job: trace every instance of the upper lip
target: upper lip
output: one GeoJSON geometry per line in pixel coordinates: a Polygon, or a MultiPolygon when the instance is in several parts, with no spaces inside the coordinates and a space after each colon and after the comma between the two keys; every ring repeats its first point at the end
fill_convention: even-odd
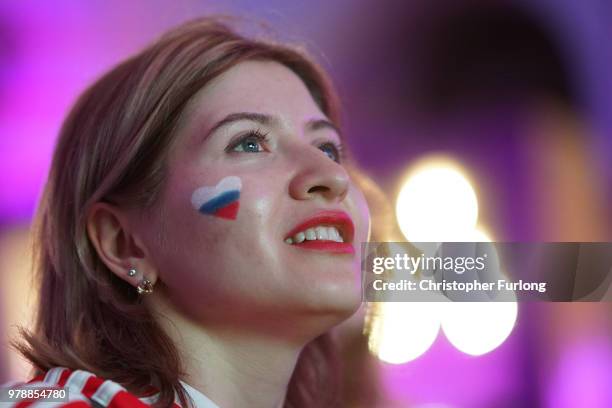
{"type": "Polygon", "coordinates": [[[345,243],[351,243],[354,235],[354,225],[352,219],[345,211],[337,210],[326,210],[315,213],[316,214],[295,226],[285,237],[285,239],[290,238],[299,232],[318,226],[332,226],[337,228],[341,235],[345,243]]]}

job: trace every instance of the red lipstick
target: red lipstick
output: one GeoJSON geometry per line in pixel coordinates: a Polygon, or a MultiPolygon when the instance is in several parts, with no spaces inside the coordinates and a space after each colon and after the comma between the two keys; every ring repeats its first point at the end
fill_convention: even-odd
{"type": "Polygon", "coordinates": [[[346,253],[353,254],[355,251],[352,243],[354,235],[354,225],[349,215],[345,211],[329,210],[319,212],[293,228],[286,236],[285,239],[292,238],[298,233],[319,226],[335,227],[339,232],[344,242],[337,242],[331,239],[304,240],[302,243],[292,243],[291,246],[304,249],[318,250],[336,253],[346,253]]]}

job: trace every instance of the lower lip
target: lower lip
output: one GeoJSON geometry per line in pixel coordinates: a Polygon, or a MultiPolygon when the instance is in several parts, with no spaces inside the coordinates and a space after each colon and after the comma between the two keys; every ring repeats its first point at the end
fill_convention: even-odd
{"type": "Polygon", "coordinates": [[[347,243],[337,242],[333,241],[313,240],[315,241],[304,241],[298,244],[293,244],[290,246],[306,249],[324,251],[333,253],[344,254],[354,254],[354,248],[351,244],[347,243]]]}

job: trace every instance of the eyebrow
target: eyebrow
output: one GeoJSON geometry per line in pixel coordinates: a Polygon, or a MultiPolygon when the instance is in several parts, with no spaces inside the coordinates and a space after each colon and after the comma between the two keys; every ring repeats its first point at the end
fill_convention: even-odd
{"type": "MultiPolygon", "coordinates": [[[[228,115],[213,126],[205,136],[204,140],[208,139],[215,131],[234,122],[246,120],[258,123],[262,125],[267,125],[280,122],[279,120],[269,115],[251,112],[236,112],[228,115]]],[[[315,131],[323,129],[330,129],[337,133],[340,138],[342,138],[340,130],[337,126],[327,119],[311,119],[306,124],[306,128],[311,131],[315,131]]]]}
{"type": "Polygon", "coordinates": [[[322,129],[330,129],[337,133],[340,138],[342,138],[342,134],[338,126],[326,119],[313,119],[308,121],[306,125],[308,129],[312,131],[316,131],[322,129]]]}

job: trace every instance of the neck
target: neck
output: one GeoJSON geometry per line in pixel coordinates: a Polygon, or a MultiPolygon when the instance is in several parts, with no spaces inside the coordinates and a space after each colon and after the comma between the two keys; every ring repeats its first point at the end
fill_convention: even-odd
{"type": "Polygon", "coordinates": [[[257,333],[219,328],[203,327],[197,323],[188,319],[166,303],[161,310],[164,318],[159,321],[177,346],[183,365],[185,376],[181,379],[208,397],[220,407],[230,407],[245,406],[259,408],[274,408],[283,406],[289,382],[296,365],[300,353],[306,341],[285,340],[257,333]]]}

